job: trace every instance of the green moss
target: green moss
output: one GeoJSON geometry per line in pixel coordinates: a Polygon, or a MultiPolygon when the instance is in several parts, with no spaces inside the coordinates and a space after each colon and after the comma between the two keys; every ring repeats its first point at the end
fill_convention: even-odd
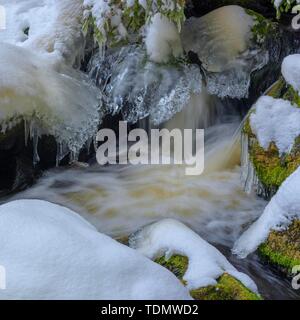
{"type": "Polygon", "coordinates": [[[267,261],[272,264],[276,266],[281,270],[287,273],[291,272],[291,269],[296,265],[300,265],[300,220],[294,220],[287,230],[281,231],[272,231],[268,237],[267,241],[260,246],[258,250],[259,254],[267,261]]]}
{"type": "Polygon", "coordinates": [[[255,136],[252,131],[250,123],[250,118],[251,110],[247,117],[244,123],[243,127],[242,132],[248,136],[249,138],[254,137],[255,137],[255,136]]]}
{"type": "Polygon", "coordinates": [[[262,15],[252,10],[248,9],[246,9],[246,13],[250,15],[254,18],[254,27],[253,25],[252,30],[253,40],[259,44],[263,43],[267,36],[275,32],[276,28],[277,28],[277,24],[269,20],[262,15]]]}
{"type": "Polygon", "coordinates": [[[298,93],[292,86],[287,84],[282,76],[280,79],[274,83],[271,87],[267,92],[266,95],[270,96],[277,99],[281,98],[282,99],[289,101],[295,105],[299,107],[300,107],[300,97],[298,93]]]}
{"type": "MultiPolygon", "coordinates": [[[[295,0],[283,0],[280,5],[278,9],[277,10],[277,16],[278,20],[280,18],[282,13],[286,13],[290,12],[293,7],[297,4],[297,1],[295,0]]],[[[271,1],[274,3],[274,0],[271,1]]]]}
{"type": "MultiPolygon", "coordinates": [[[[231,276],[225,273],[217,280],[217,285],[205,287],[190,291],[192,297],[197,300],[261,300],[261,297],[252,292],[242,284],[242,283],[231,276]]],[[[165,257],[156,258],[155,262],[163,266],[169,270],[173,273],[185,284],[183,278],[186,271],[188,267],[188,258],[184,256],[179,255],[175,255],[166,261],[165,257]]]]}
{"type": "Polygon", "coordinates": [[[287,88],[286,92],[283,94],[282,98],[291,102],[299,107],[300,107],[300,98],[298,92],[290,85],[288,85],[287,88]]]}
{"type": "Polygon", "coordinates": [[[155,260],[155,262],[166,268],[176,275],[176,277],[183,281],[183,277],[188,267],[188,258],[184,256],[176,255],[175,255],[170,258],[171,259],[166,260],[165,257],[161,257],[155,260]]]}
{"type": "MultiPolygon", "coordinates": [[[[185,0],[174,0],[174,6],[171,8],[165,7],[163,0],[157,0],[155,10],[153,10],[153,0],[147,0],[147,8],[143,7],[138,0],[135,0],[133,6],[129,7],[127,6],[126,1],[114,0],[109,2],[112,12],[118,10],[121,14],[121,20],[123,25],[128,33],[128,34],[136,36],[135,42],[139,42],[142,38],[139,34],[140,30],[150,21],[154,14],[158,12],[176,24],[179,31],[185,18],[184,12],[185,0]]],[[[128,36],[124,38],[124,36],[120,34],[119,28],[113,23],[110,16],[103,17],[104,21],[101,30],[98,28],[95,17],[93,17],[92,13],[83,20],[83,29],[84,33],[90,32],[94,36],[94,40],[101,46],[105,44],[111,47],[120,46],[128,44],[129,40],[128,36]]]]}
{"type": "Polygon", "coordinates": [[[252,292],[247,288],[239,281],[228,274],[224,273],[218,280],[218,282],[216,285],[198,289],[190,292],[192,297],[197,300],[262,300],[262,298],[256,294],[252,292]]]}
{"type": "Polygon", "coordinates": [[[277,189],[287,177],[291,174],[297,169],[300,164],[300,153],[298,148],[294,148],[292,152],[289,154],[284,155],[280,157],[278,149],[274,143],[271,143],[268,149],[266,150],[260,146],[256,138],[251,144],[249,148],[250,158],[254,166],[257,175],[260,181],[265,187],[269,188],[273,188],[277,189]]]}
{"type": "Polygon", "coordinates": [[[285,81],[283,77],[280,77],[279,80],[274,83],[268,90],[266,94],[267,95],[277,99],[282,97],[283,96],[283,92],[286,86],[286,85],[285,81]]]}

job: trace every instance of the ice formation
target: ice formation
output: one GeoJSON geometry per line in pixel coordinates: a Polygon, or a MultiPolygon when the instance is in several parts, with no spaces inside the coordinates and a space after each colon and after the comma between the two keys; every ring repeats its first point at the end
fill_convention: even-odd
{"type": "Polygon", "coordinates": [[[284,77],[287,83],[289,84],[296,90],[300,93],[300,54],[295,54],[293,55],[288,56],[283,60],[282,67],[282,74],[284,77]]]}
{"type": "Polygon", "coordinates": [[[97,130],[97,126],[99,122],[99,103],[97,89],[89,84],[85,75],[78,72],[67,66],[61,67],[59,72],[54,68],[52,64],[47,64],[43,56],[38,55],[28,49],[8,44],[2,43],[0,49],[0,74],[5,76],[0,76],[0,121],[3,133],[14,125],[19,121],[25,120],[32,129],[33,135],[50,134],[56,138],[58,143],[63,144],[70,150],[77,153],[83,145],[97,130]]]}
{"type": "Polygon", "coordinates": [[[252,291],[257,292],[257,288],[254,282],[245,274],[237,271],[219,251],[186,226],[178,221],[170,219],[165,219],[145,227],[131,236],[129,245],[152,260],[163,255],[167,259],[176,254],[187,256],[189,260],[188,268],[183,278],[187,283],[189,290],[216,284],[218,279],[223,273],[227,273],[239,280],[252,291]]]}
{"type": "Polygon", "coordinates": [[[294,144],[295,140],[300,134],[300,130],[299,126],[300,120],[300,109],[292,104],[288,101],[281,99],[277,99],[267,96],[262,96],[254,106],[254,110],[250,116],[250,125],[260,144],[264,149],[268,149],[271,142],[275,143],[280,153],[281,154],[290,152],[294,144]]]}
{"type": "Polygon", "coordinates": [[[169,300],[186,299],[191,299],[187,290],[172,273],[133,250],[96,231],[95,228],[71,210],[48,202],[36,200],[21,200],[8,203],[0,206],[0,239],[1,247],[0,258],[1,264],[6,270],[6,290],[0,290],[0,299],[94,299],[165,299],[169,300]]]}
{"type": "Polygon", "coordinates": [[[233,249],[233,253],[238,255],[243,258],[256,250],[258,246],[266,240],[271,230],[284,230],[291,222],[295,218],[300,218],[300,167],[294,173],[285,180],[274,197],[271,200],[258,220],[251,225],[249,229],[244,232],[236,242],[233,249]]]}
{"type": "Polygon", "coordinates": [[[37,147],[38,138],[43,134],[53,135],[58,143],[58,160],[71,151],[75,155],[89,138],[95,134],[101,117],[99,113],[99,96],[97,88],[92,84],[84,74],[72,68],[72,66],[79,66],[83,53],[85,43],[81,29],[83,12],[82,0],[20,0],[16,1],[4,0],[3,4],[6,14],[6,28],[0,32],[0,123],[3,132],[24,120],[26,129],[25,137],[29,136],[35,140],[34,162],[38,162],[37,147]]]}
{"type": "Polygon", "coordinates": [[[90,75],[102,90],[106,105],[108,109],[107,112],[114,114],[121,112],[125,120],[132,123],[149,116],[151,121],[154,125],[158,125],[169,120],[175,114],[181,111],[187,104],[193,94],[200,93],[202,84],[201,73],[197,66],[183,63],[171,64],[157,64],[153,62],[147,61],[145,50],[141,47],[133,45],[124,47],[121,50],[107,53],[104,59],[99,55],[94,57],[90,67],[90,75]]]}
{"type": "Polygon", "coordinates": [[[207,88],[209,93],[224,97],[240,98],[247,97],[252,73],[256,70],[261,69],[268,61],[268,53],[252,41],[252,34],[251,30],[255,22],[251,16],[247,14],[243,8],[235,5],[231,5],[217,9],[202,17],[198,18],[193,17],[186,20],[183,26],[181,35],[183,47],[186,52],[192,52],[196,54],[201,62],[206,75],[207,88]]]}

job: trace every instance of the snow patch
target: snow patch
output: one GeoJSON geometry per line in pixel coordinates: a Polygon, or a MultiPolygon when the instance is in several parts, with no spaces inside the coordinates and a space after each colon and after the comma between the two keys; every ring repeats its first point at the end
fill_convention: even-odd
{"type": "Polygon", "coordinates": [[[258,220],[252,224],[248,230],[246,230],[236,242],[233,249],[233,253],[243,258],[257,249],[260,244],[266,240],[271,230],[283,230],[296,218],[300,219],[300,167],[294,173],[285,180],[274,197],[271,200],[258,220]]]}
{"type": "Polygon", "coordinates": [[[290,152],[294,144],[295,140],[300,134],[300,109],[293,105],[288,101],[281,99],[277,99],[267,96],[262,96],[253,107],[254,109],[250,116],[250,124],[253,132],[256,136],[260,145],[267,150],[271,142],[275,143],[280,153],[281,154],[290,152]]]}
{"type": "Polygon", "coordinates": [[[1,264],[7,269],[7,290],[0,290],[0,299],[109,299],[113,300],[124,299],[191,299],[187,290],[172,273],[133,250],[96,231],[95,228],[71,210],[48,202],[36,200],[19,200],[0,206],[0,242],[1,246],[0,257],[1,264]]]}
{"type": "Polygon", "coordinates": [[[82,57],[84,46],[84,39],[81,31],[83,14],[82,0],[20,0],[16,1],[4,0],[0,2],[5,7],[7,18],[7,24],[6,29],[0,32],[0,42],[5,42],[18,45],[46,55],[48,59],[52,59],[55,62],[66,62],[71,65],[82,57]]]}
{"type": "Polygon", "coordinates": [[[288,56],[283,60],[281,71],[282,69],[282,74],[284,77],[287,83],[291,85],[292,87],[300,93],[300,54],[296,54],[288,56]]]}
{"type": "Polygon", "coordinates": [[[183,50],[181,44],[181,40],[177,28],[173,22],[166,17],[159,13],[158,13],[153,16],[147,29],[145,41],[147,52],[151,61],[158,63],[167,63],[171,57],[178,58],[183,54],[183,50]]]}
{"type": "Polygon", "coordinates": [[[218,279],[223,273],[227,273],[239,280],[252,291],[257,292],[257,288],[254,282],[245,274],[237,271],[219,251],[186,226],[178,221],[170,219],[166,219],[145,227],[130,237],[130,247],[137,249],[138,251],[152,260],[163,255],[167,259],[176,254],[187,256],[189,260],[188,268],[183,278],[187,283],[189,290],[216,284],[218,279]]]}
{"type": "Polygon", "coordinates": [[[85,142],[96,133],[99,120],[99,112],[98,89],[92,85],[84,74],[78,72],[67,66],[61,66],[58,70],[52,65],[47,63],[43,56],[37,55],[30,50],[13,45],[2,43],[0,49],[0,73],[6,76],[0,78],[0,122],[3,132],[12,127],[16,124],[16,119],[22,119],[31,122],[35,122],[35,126],[42,133],[53,135],[57,140],[57,142],[65,144],[71,151],[78,152],[85,142]]]}

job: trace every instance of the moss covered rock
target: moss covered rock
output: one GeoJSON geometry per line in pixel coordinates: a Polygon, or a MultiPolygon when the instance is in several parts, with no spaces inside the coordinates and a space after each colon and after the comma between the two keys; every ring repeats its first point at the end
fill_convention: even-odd
{"type": "MultiPolygon", "coordinates": [[[[217,281],[218,283],[213,286],[209,286],[189,291],[192,297],[197,300],[261,300],[261,297],[256,294],[252,292],[247,288],[239,281],[230,275],[225,272],[217,281]]],[[[188,258],[184,256],[179,255],[175,255],[166,261],[165,257],[161,257],[155,260],[155,262],[163,266],[172,272],[185,284],[183,277],[188,267],[188,258]]]]}
{"type": "Polygon", "coordinates": [[[233,277],[228,274],[224,273],[217,281],[219,282],[215,285],[197,289],[190,292],[192,297],[197,300],[261,300],[261,298],[256,294],[252,292],[247,288],[239,281],[233,277]]]}
{"type": "Polygon", "coordinates": [[[258,250],[260,255],[269,263],[275,266],[280,270],[287,274],[291,272],[293,267],[300,264],[300,220],[294,220],[287,230],[279,231],[272,231],[269,235],[267,241],[260,246],[258,250]]]}
{"type": "MultiPolygon", "coordinates": [[[[271,143],[268,149],[261,147],[256,137],[251,128],[249,119],[252,111],[251,110],[245,122],[243,129],[243,133],[248,141],[248,148],[249,160],[253,166],[259,187],[257,185],[255,190],[257,194],[269,200],[276,192],[284,180],[296,170],[300,164],[300,137],[296,138],[294,145],[290,153],[280,155],[279,151],[275,143],[271,143]]],[[[268,90],[266,94],[276,99],[280,98],[288,101],[300,107],[300,98],[298,94],[291,86],[286,84],[282,77],[268,90]]]]}

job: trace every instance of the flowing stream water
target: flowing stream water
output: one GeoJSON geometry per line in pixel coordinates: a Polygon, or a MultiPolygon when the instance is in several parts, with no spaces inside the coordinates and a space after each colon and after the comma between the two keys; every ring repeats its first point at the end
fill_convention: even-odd
{"type": "Polygon", "coordinates": [[[164,126],[168,128],[205,128],[205,172],[200,176],[185,176],[184,166],[167,165],[111,166],[101,167],[95,163],[86,168],[77,167],[68,169],[58,168],[46,172],[38,184],[13,198],[37,198],[61,204],[74,210],[82,215],[98,228],[98,230],[115,238],[126,236],[140,227],[157,220],[165,218],[174,218],[182,221],[223,252],[230,261],[240,270],[250,275],[256,282],[262,295],[267,299],[299,299],[299,294],[293,290],[289,282],[261,262],[255,254],[242,261],[231,255],[231,248],[241,232],[261,214],[267,202],[253,194],[248,194],[244,192],[241,180],[240,153],[240,124],[242,119],[240,115],[223,104],[216,97],[208,97],[203,91],[199,96],[194,96],[186,107],[164,126]]]}

